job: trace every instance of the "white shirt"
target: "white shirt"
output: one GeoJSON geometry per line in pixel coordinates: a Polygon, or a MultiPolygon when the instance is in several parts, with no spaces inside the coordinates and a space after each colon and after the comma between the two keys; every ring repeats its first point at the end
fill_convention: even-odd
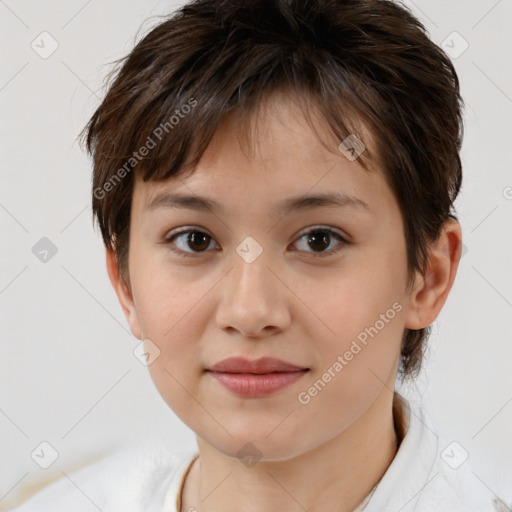
{"type": "MultiPolygon", "coordinates": [[[[144,442],[135,448],[126,448],[59,479],[37,493],[24,503],[13,510],[13,512],[125,512],[178,512],[182,486],[188,469],[198,454],[196,449],[174,453],[162,443],[150,443],[144,442]]],[[[468,461],[460,462],[465,458],[462,448],[445,441],[431,430],[431,424],[421,407],[412,404],[402,399],[405,407],[405,417],[407,431],[392,462],[373,492],[369,494],[354,512],[469,512],[494,512],[502,510],[494,502],[495,496],[472,471],[468,461]]]]}

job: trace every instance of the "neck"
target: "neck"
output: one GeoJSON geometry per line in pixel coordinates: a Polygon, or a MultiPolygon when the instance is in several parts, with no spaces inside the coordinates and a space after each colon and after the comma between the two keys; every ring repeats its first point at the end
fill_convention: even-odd
{"type": "Polygon", "coordinates": [[[245,467],[239,460],[225,455],[198,437],[197,441],[200,455],[192,467],[186,480],[183,492],[181,511],[194,510],[200,512],[226,511],[265,512],[272,510],[323,512],[352,512],[381,479],[394,457],[403,436],[403,429],[395,429],[395,423],[400,426],[401,418],[399,402],[388,392],[383,392],[363,415],[347,429],[326,443],[296,457],[280,461],[260,461],[252,467],[245,467]]]}

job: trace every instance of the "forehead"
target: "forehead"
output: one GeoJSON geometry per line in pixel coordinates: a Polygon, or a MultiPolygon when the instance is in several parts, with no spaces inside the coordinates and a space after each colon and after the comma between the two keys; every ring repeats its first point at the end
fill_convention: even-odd
{"type": "MultiPolygon", "coordinates": [[[[375,199],[376,194],[382,194],[387,186],[380,169],[375,166],[369,170],[363,168],[357,160],[351,160],[339,148],[340,142],[321,119],[312,115],[313,126],[304,116],[304,110],[296,98],[276,93],[263,102],[251,115],[241,118],[235,115],[227,116],[219,127],[195,169],[172,177],[164,181],[152,181],[144,182],[137,172],[134,199],[141,210],[151,210],[156,205],[171,204],[162,196],[171,191],[188,196],[188,204],[204,211],[222,208],[222,203],[241,203],[248,200],[268,206],[270,202],[283,211],[300,205],[299,196],[312,195],[329,195],[334,205],[334,195],[347,206],[362,209],[375,199]],[[217,199],[219,204],[213,206],[212,201],[195,201],[191,199],[194,194],[217,199]]],[[[358,140],[362,139],[367,152],[374,144],[370,131],[361,125],[358,140]]]]}

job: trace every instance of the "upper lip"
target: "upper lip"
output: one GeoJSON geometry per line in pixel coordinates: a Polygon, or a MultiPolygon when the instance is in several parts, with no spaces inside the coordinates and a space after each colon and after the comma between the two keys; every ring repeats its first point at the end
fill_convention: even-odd
{"type": "Polygon", "coordinates": [[[277,372],[293,372],[305,370],[309,368],[300,367],[276,358],[268,357],[263,357],[252,361],[242,357],[230,357],[219,362],[212,366],[208,371],[227,373],[244,373],[263,374],[277,372]]]}

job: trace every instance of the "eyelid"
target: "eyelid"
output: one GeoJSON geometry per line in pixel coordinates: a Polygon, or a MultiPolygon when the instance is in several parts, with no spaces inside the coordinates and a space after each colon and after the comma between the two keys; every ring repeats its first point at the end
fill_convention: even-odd
{"type": "Polygon", "coordinates": [[[348,242],[348,236],[342,231],[336,228],[326,225],[320,224],[309,226],[300,231],[297,235],[297,239],[300,238],[306,234],[315,231],[326,231],[330,233],[335,234],[343,238],[348,242]]]}
{"type": "Polygon", "coordinates": [[[182,234],[192,232],[198,232],[206,234],[211,237],[214,242],[215,240],[212,235],[210,235],[207,229],[197,226],[192,225],[190,226],[184,226],[175,230],[171,231],[164,239],[161,243],[167,246],[172,252],[176,253],[181,256],[186,257],[195,257],[210,251],[197,252],[197,253],[185,251],[172,247],[173,243],[173,239],[182,234]]]}
{"type": "MultiPolygon", "coordinates": [[[[330,226],[319,224],[321,225],[317,225],[309,226],[303,230],[299,232],[294,241],[294,244],[306,235],[306,234],[317,231],[323,231],[328,232],[329,236],[333,236],[338,239],[339,243],[335,248],[328,251],[318,253],[305,251],[307,255],[308,254],[318,258],[327,258],[335,254],[340,251],[343,247],[351,244],[353,242],[350,241],[348,236],[344,234],[341,230],[334,228],[330,226]]],[[[304,252],[302,251],[295,251],[298,252],[304,252]]]]}
{"type": "MultiPolygon", "coordinates": [[[[326,231],[330,236],[334,236],[338,239],[339,243],[335,248],[325,252],[321,252],[317,253],[313,252],[294,250],[294,252],[304,252],[315,257],[327,257],[336,253],[345,246],[352,244],[347,235],[338,229],[325,225],[319,225],[307,226],[297,234],[293,242],[294,244],[309,233],[317,231],[326,231]]],[[[212,241],[216,242],[212,235],[205,228],[198,226],[191,225],[178,228],[167,235],[161,243],[168,246],[170,250],[184,257],[197,257],[211,251],[193,252],[185,251],[172,247],[175,238],[182,234],[193,232],[199,232],[208,235],[212,241]]]]}

